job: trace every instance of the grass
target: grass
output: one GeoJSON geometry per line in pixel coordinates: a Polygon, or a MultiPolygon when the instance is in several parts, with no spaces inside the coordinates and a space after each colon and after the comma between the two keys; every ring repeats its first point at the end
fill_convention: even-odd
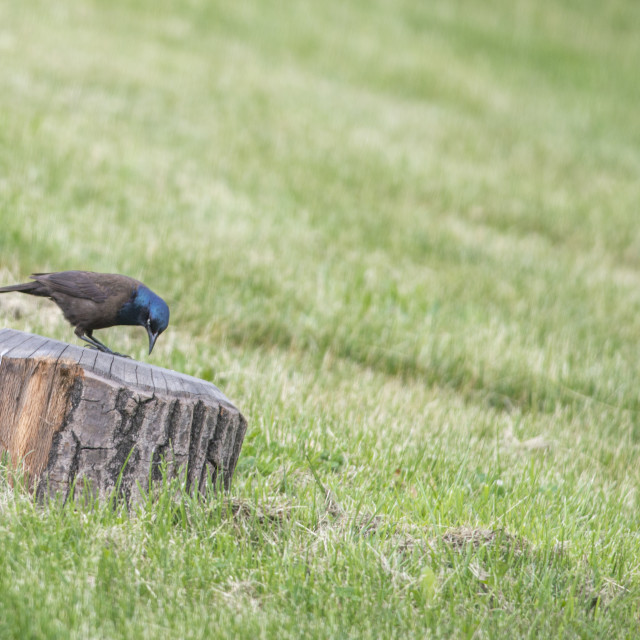
{"type": "MultiPolygon", "coordinates": [[[[398,637],[467,638],[635,638],[640,632],[639,421],[640,243],[637,220],[640,191],[639,42],[640,10],[632,0],[606,2],[416,2],[222,2],[28,0],[0,5],[0,279],[7,284],[36,271],[76,268],[122,272],[141,278],[171,303],[171,326],[158,342],[150,361],[211,380],[236,402],[250,423],[230,495],[197,502],[168,482],[155,498],[129,512],[100,505],[35,505],[28,495],[0,481],[0,638],[398,637]]],[[[51,303],[4,295],[0,301],[0,324],[72,341],[72,333],[51,303]]],[[[146,358],[142,330],[110,329],[101,336],[112,348],[146,358]]]]}

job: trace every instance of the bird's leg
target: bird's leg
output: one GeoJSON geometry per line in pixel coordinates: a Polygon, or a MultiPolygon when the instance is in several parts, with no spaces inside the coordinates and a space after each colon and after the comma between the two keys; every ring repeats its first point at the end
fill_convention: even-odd
{"type": "Polygon", "coordinates": [[[76,335],[81,339],[87,342],[91,345],[98,350],[111,355],[115,355],[129,358],[130,356],[116,352],[114,352],[101,342],[97,338],[93,337],[92,331],[88,331],[81,333],[78,331],[76,331],[76,335]]]}
{"type": "Polygon", "coordinates": [[[94,346],[98,349],[106,353],[113,354],[113,352],[105,345],[92,335],[92,331],[87,331],[86,336],[80,336],[80,337],[94,346]]]}

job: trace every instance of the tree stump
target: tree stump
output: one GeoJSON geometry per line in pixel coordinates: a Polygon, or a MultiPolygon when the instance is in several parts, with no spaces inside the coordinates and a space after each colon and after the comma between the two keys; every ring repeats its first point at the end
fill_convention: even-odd
{"type": "Polygon", "coordinates": [[[208,477],[216,486],[221,482],[228,490],[247,426],[242,415],[215,385],[175,371],[10,329],[1,329],[0,334],[0,452],[7,451],[14,465],[21,463],[39,499],[63,493],[65,501],[74,488],[76,497],[87,487],[95,497],[107,497],[117,485],[127,501],[136,502],[150,487],[150,483],[161,478],[163,465],[169,478],[182,477],[190,491],[203,491],[208,477]]]}

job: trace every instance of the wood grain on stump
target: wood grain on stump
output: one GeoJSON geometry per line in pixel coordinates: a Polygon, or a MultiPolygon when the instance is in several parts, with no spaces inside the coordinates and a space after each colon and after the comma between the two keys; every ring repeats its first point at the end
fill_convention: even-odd
{"type": "Polygon", "coordinates": [[[149,482],[160,479],[164,461],[167,477],[183,477],[188,489],[203,491],[208,478],[229,488],[246,429],[246,421],[242,415],[215,385],[168,369],[10,329],[0,329],[0,451],[8,452],[14,465],[21,462],[31,483],[35,484],[39,498],[62,493],[66,499],[75,485],[76,496],[87,486],[95,496],[108,496],[120,478],[120,488],[127,500],[136,501],[149,487],[149,482]]]}

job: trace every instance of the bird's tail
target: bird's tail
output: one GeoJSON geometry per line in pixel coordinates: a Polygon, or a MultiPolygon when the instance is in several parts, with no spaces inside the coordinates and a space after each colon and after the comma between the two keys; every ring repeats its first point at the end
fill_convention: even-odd
{"type": "Polygon", "coordinates": [[[47,295],[42,286],[39,282],[31,282],[25,283],[12,285],[3,287],[0,287],[0,293],[11,292],[20,292],[33,295],[47,295]]]}

